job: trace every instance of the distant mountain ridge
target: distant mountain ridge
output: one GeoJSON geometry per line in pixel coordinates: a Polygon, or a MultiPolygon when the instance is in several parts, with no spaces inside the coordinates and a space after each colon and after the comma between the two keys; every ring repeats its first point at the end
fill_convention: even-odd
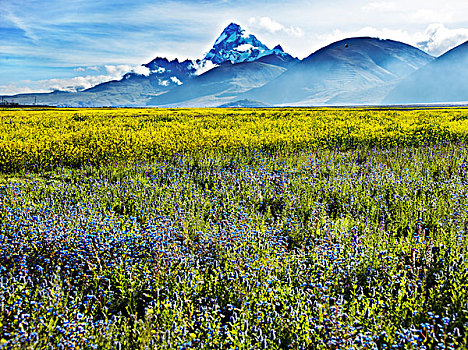
{"type": "Polygon", "coordinates": [[[379,93],[373,91],[373,100],[383,99],[390,87],[400,79],[415,71],[433,60],[434,58],[420,50],[409,45],[394,41],[365,37],[359,38],[350,38],[333,43],[313,53],[277,78],[257,89],[247,92],[243,97],[268,103],[300,105],[315,104],[348,104],[372,102],[367,99],[369,89],[379,89],[379,93]]]}
{"type": "Polygon", "coordinates": [[[365,37],[343,39],[331,44],[300,60],[287,53],[278,45],[271,49],[253,35],[248,33],[237,24],[231,23],[226,27],[215,41],[211,49],[201,59],[181,61],[158,57],[143,65],[149,70],[149,75],[127,73],[122,79],[103,83],[83,91],[72,93],[59,92],[38,94],[25,94],[13,96],[16,103],[30,103],[31,99],[37,99],[37,103],[60,106],[162,106],[167,107],[202,106],[234,106],[247,105],[254,101],[254,105],[287,106],[366,104],[468,101],[468,92],[466,87],[468,59],[468,42],[437,58],[409,45],[396,41],[365,37]]]}
{"type": "Polygon", "coordinates": [[[459,102],[468,102],[468,41],[444,54],[434,61],[406,78],[393,89],[384,100],[384,103],[396,104],[401,103],[436,103],[459,102]]]}

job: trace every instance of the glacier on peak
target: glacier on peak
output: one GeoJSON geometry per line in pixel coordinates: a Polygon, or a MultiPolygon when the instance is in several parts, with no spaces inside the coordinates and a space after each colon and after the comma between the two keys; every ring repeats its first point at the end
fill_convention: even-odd
{"type": "Polygon", "coordinates": [[[243,52],[248,51],[254,48],[252,45],[253,44],[242,44],[240,45],[236,48],[235,49],[240,52],[243,52]]]}
{"type": "Polygon", "coordinates": [[[171,81],[177,85],[181,85],[183,84],[176,76],[172,76],[170,79],[171,81]]]}

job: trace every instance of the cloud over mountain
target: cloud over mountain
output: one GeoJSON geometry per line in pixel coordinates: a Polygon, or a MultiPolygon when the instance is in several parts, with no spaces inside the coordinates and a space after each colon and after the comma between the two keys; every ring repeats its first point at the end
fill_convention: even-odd
{"type": "Polygon", "coordinates": [[[458,45],[468,40],[468,28],[463,28],[449,29],[444,25],[440,23],[436,23],[429,25],[424,34],[425,39],[424,39],[417,43],[418,47],[426,51],[438,56],[458,45]]]}
{"type": "Polygon", "coordinates": [[[44,93],[54,91],[63,91],[74,92],[88,89],[99,84],[113,80],[120,80],[125,74],[132,73],[149,76],[150,71],[147,67],[140,65],[135,66],[125,65],[106,65],[103,67],[78,67],[74,69],[75,72],[82,73],[98,72],[100,74],[94,75],[90,74],[61,79],[55,78],[36,81],[30,81],[0,85],[0,94],[15,94],[39,92],[44,93]],[[27,87],[21,84],[27,84],[27,87]]]}
{"type": "Polygon", "coordinates": [[[288,35],[296,37],[304,37],[304,32],[301,27],[295,26],[286,26],[274,20],[269,17],[261,17],[259,18],[255,17],[251,17],[249,20],[250,27],[255,28],[266,30],[273,34],[278,32],[282,32],[288,35]]]}

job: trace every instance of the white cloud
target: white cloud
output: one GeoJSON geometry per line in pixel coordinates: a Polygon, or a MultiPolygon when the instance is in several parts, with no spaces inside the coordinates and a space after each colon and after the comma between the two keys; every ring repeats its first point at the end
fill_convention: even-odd
{"type": "Polygon", "coordinates": [[[146,67],[142,65],[137,66],[133,67],[132,72],[140,75],[144,75],[146,76],[150,75],[151,72],[150,72],[149,68],[146,67]]]}
{"type": "Polygon", "coordinates": [[[37,93],[46,93],[51,91],[48,89],[42,89],[39,87],[32,86],[28,86],[20,85],[16,83],[12,83],[10,84],[4,85],[0,85],[0,95],[14,95],[18,94],[37,93]]]}
{"type": "Polygon", "coordinates": [[[11,95],[29,93],[46,93],[58,90],[73,92],[90,88],[96,85],[113,79],[109,76],[100,75],[94,76],[87,76],[82,76],[65,79],[53,79],[34,81],[23,81],[6,85],[0,85],[0,94],[7,95],[11,95]]]}
{"type": "Polygon", "coordinates": [[[266,30],[273,34],[278,32],[282,32],[288,35],[296,37],[302,37],[304,34],[303,30],[300,27],[292,26],[287,27],[280,23],[274,20],[269,17],[263,17],[257,18],[252,16],[249,20],[250,26],[262,30],[266,30]]]}
{"type": "MultiPolygon", "coordinates": [[[[41,80],[37,81],[23,81],[16,84],[0,85],[0,94],[11,95],[23,93],[42,92],[49,92],[59,90],[73,92],[88,89],[99,84],[113,80],[119,80],[127,73],[134,73],[142,75],[149,75],[150,71],[147,67],[141,66],[119,65],[106,65],[104,67],[106,74],[79,76],[70,78],[41,80]]],[[[77,72],[83,72],[87,70],[93,70],[91,71],[101,70],[97,67],[78,67],[73,70],[77,72]]]]}
{"type": "Polygon", "coordinates": [[[284,28],[284,26],[268,17],[262,17],[258,19],[254,17],[250,19],[250,23],[255,25],[258,21],[258,25],[264,29],[268,30],[272,33],[278,32],[284,28]]]}
{"type": "Polygon", "coordinates": [[[129,65],[106,65],[104,66],[108,74],[113,76],[116,77],[121,77],[127,73],[133,73],[147,76],[151,73],[149,69],[146,67],[141,65],[133,66],[133,67],[129,65]]]}
{"type": "Polygon", "coordinates": [[[385,12],[389,11],[394,10],[397,8],[395,3],[394,2],[384,1],[380,1],[376,2],[372,2],[368,3],[362,7],[363,10],[367,12],[378,11],[385,12]]]}
{"type": "Polygon", "coordinates": [[[425,8],[421,8],[411,14],[411,21],[425,23],[437,22],[450,23],[454,15],[453,11],[446,8],[432,9],[425,8]]]}
{"type": "Polygon", "coordinates": [[[99,71],[100,69],[100,68],[95,66],[91,66],[89,67],[78,67],[74,69],[73,70],[73,71],[78,72],[84,72],[88,70],[93,71],[99,71]]]}
{"type": "Polygon", "coordinates": [[[104,67],[108,74],[114,76],[122,76],[126,73],[130,72],[132,69],[132,67],[128,65],[105,65],[104,67]]]}
{"type": "Polygon", "coordinates": [[[28,21],[21,18],[15,15],[11,10],[7,8],[2,8],[3,12],[2,17],[15,26],[23,31],[25,36],[30,39],[37,42],[38,38],[37,36],[34,32],[30,25],[27,23],[28,21]]]}
{"type": "Polygon", "coordinates": [[[426,30],[424,34],[425,38],[417,43],[417,46],[426,51],[430,52],[435,55],[439,55],[467,41],[468,41],[468,28],[449,29],[442,24],[438,23],[434,24],[431,24],[426,30]]]}
{"type": "Polygon", "coordinates": [[[80,76],[67,79],[52,79],[40,81],[43,87],[52,90],[68,91],[72,92],[87,89],[104,82],[108,81],[113,80],[114,76],[99,75],[95,76],[90,75],[86,76],[80,76]]]}
{"type": "MultiPolygon", "coordinates": [[[[43,87],[50,90],[71,91],[77,91],[91,88],[92,87],[101,83],[113,80],[120,80],[126,73],[134,73],[144,75],[149,75],[150,73],[149,68],[142,66],[118,65],[105,65],[104,67],[107,74],[81,76],[65,79],[53,79],[41,81],[43,87]]],[[[90,67],[90,70],[94,70],[95,67],[90,67]]]]}

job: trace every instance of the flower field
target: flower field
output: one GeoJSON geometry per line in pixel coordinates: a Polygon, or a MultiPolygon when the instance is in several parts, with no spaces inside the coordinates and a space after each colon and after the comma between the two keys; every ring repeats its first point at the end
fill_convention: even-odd
{"type": "Polygon", "coordinates": [[[468,109],[413,110],[313,109],[231,110],[227,109],[149,110],[138,109],[84,110],[0,111],[0,348],[11,349],[462,349],[468,347],[468,109]]]}
{"type": "Polygon", "coordinates": [[[245,110],[208,109],[169,110],[133,109],[88,110],[78,110],[0,111],[0,172],[10,172],[25,168],[40,170],[53,168],[58,165],[76,167],[86,164],[97,165],[123,161],[129,162],[152,161],[178,152],[186,155],[228,153],[235,154],[253,149],[270,152],[277,151],[287,152],[321,148],[336,149],[348,149],[360,146],[377,147],[403,146],[467,140],[468,131],[468,109],[433,110],[421,111],[391,110],[287,109],[245,110]]]}

